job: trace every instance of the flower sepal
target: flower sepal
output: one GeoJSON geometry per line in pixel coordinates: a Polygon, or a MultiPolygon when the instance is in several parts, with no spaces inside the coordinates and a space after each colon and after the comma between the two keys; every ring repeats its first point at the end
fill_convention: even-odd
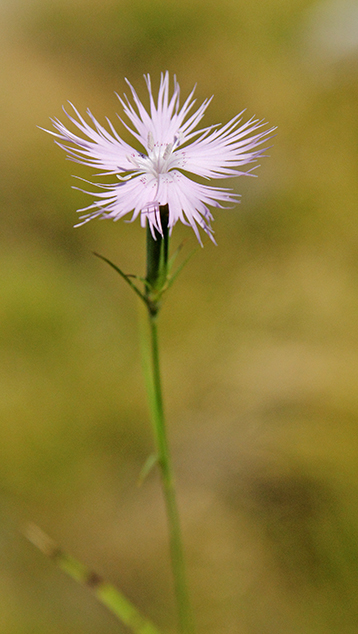
{"type": "Polygon", "coordinates": [[[147,272],[145,282],[146,290],[145,294],[148,308],[153,317],[159,310],[162,296],[168,285],[168,264],[169,242],[169,230],[168,226],[169,214],[169,205],[159,206],[159,222],[158,224],[160,231],[148,222],[147,225],[147,272]]]}

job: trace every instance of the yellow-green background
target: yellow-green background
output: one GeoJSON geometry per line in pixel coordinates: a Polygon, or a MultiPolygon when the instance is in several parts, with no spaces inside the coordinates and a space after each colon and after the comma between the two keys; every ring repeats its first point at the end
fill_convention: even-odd
{"type": "MultiPolygon", "coordinates": [[[[91,254],[95,249],[129,272],[143,274],[145,233],[138,224],[95,221],[75,230],[76,209],[91,202],[85,195],[71,189],[73,173],[91,178],[91,171],[70,163],[39,126],[48,127],[50,115],[65,119],[60,107],[70,99],[83,113],[88,106],[102,123],[121,111],[114,92],[124,93],[126,76],[146,99],[143,73],[150,72],[157,91],[160,71],[176,72],[184,99],[196,81],[198,103],[214,93],[205,123],[225,122],[243,109],[279,127],[268,159],[262,159],[257,179],[241,178],[231,182],[243,201],[235,209],[215,212],[216,247],[209,243],[195,255],[168,296],[161,318],[161,341],[166,408],[175,464],[192,594],[199,634],[357,634],[358,625],[358,15],[355,1],[271,0],[55,0],[0,2],[0,178],[1,182],[0,257],[1,400],[0,457],[0,634],[113,634],[124,629],[89,594],[60,572],[20,535],[25,522],[34,520],[66,549],[120,587],[149,616],[170,633],[175,626],[165,521],[157,474],[152,474],[141,488],[136,487],[139,471],[152,447],[137,335],[138,307],[136,298],[115,273],[91,254]]],[[[185,253],[196,246],[192,230],[177,226],[173,233],[173,247],[186,238],[185,253]]]]}

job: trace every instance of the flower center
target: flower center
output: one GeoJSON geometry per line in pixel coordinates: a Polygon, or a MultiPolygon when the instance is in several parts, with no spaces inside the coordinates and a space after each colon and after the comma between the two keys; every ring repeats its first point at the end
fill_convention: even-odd
{"type": "Polygon", "coordinates": [[[131,155],[127,157],[130,161],[137,169],[146,173],[149,173],[157,177],[161,174],[166,173],[170,170],[171,164],[173,161],[173,153],[180,143],[180,137],[174,137],[174,141],[171,143],[155,143],[152,133],[149,131],[147,143],[148,152],[147,156],[143,154],[131,155]]]}

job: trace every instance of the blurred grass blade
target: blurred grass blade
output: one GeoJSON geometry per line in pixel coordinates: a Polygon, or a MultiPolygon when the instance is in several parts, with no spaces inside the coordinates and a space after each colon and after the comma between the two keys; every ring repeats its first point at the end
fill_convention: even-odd
{"type": "Polygon", "coordinates": [[[138,480],[138,486],[142,485],[144,481],[155,466],[157,465],[158,461],[158,455],[153,453],[148,456],[140,472],[138,480]]]}
{"type": "Polygon", "coordinates": [[[63,552],[51,538],[46,534],[36,525],[31,523],[26,527],[25,536],[42,552],[56,563],[58,567],[64,571],[77,582],[89,588],[100,602],[106,606],[116,617],[136,634],[161,634],[159,630],[150,621],[143,617],[131,602],[117,589],[112,585],[101,579],[101,577],[77,560],[63,552]]]}

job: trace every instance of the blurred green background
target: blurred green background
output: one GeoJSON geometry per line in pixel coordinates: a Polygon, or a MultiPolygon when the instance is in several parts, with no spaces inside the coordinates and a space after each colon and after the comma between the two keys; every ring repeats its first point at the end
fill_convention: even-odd
{"type": "MultiPolygon", "coordinates": [[[[88,106],[102,123],[121,111],[113,91],[123,94],[127,76],[145,101],[144,73],[150,73],[156,91],[161,70],[177,74],[183,99],[197,81],[197,102],[215,94],[204,124],[224,123],[244,108],[278,127],[269,158],[262,160],[257,177],[230,181],[243,200],[236,209],[214,213],[217,247],[207,244],[189,263],[168,297],[160,319],[164,386],[198,634],[355,634],[358,630],[358,198],[358,11],[356,1],[343,0],[177,0],[0,0],[1,229],[0,335],[1,425],[0,456],[0,632],[6,634],[113,633],[125,630],[83,588],[79,588],[21,536],[21,528],[29,519],[37,523],[66,549],[117,585],[165,630],[174,632],[175,622],[164,513],[157,475],[153,473],[140,489],[136,486],[138,474],[152,447],[137,334],[138,301],[112,270],[92,255],[94,250],[113,260],[127,272],[144,273],[145,234],[138,224],[95,221],[75,230],[76,210],[91,201],[71,188],[73,173],[89,178],[92,172],[66,162],[64,153],[36,126],[49,127],[49,116],[64,118],[60,107],[70,99],[83,114],[88,106]]],[[[186,238],[185,253],[195,247],[194,233],[178,225],[173,233],[173,248],[186,238]]]]}

